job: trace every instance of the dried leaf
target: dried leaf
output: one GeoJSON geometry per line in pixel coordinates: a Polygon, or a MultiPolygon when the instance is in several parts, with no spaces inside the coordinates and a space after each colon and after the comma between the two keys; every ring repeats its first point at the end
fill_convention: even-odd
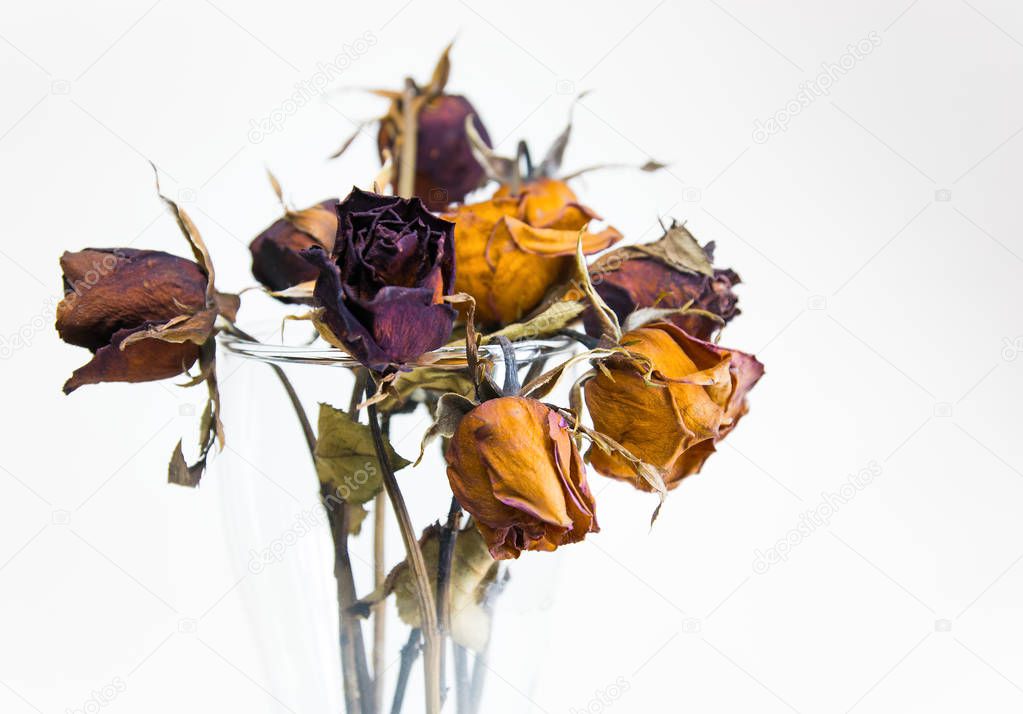
{"type": "Polygon", "coordinates": [[[329,253],[332,249],[337,235],[337,214],[317,204],[308,208],[297,211],[288,211],[285,215],[286,220],[300,231],[315,238],[329,253]]]}
{"type": "Polygon", "coordinates": [[[589,360],[598,360],[619,353],[625,353],[621,348],[614,348],[610,349],[598,348],[581,353],[572,357],[563,363],[536,378],[522,387],[520,396],[536,399],[541,399],[552,391],[560,381],[562,377],[576,365],[589,360]]]}
{"type": "Polygon", "coordinates": [[[395,166],[391,152],[385,147],[382,151],[384,159],[380,169],[373,181],[372,192],[382,194],[388,186],[392,186],[395,180],[395,166]]]}
{"type": "Polygon", "coordinates": [[[644,172],[652,172],[666,168],[669,165],[664,163],[651,159],[638,166],[626,163],[603,163],[588,166],[565,175],[561,177],[561,181],[568,181],[578,177],[598,170],[615,169],[637,169],[644,172]]]}
{"type": "Polygon", "coordinates": [[[616,342],[620,341],[622,334],[621,328],[616,314],[606,303],[595,289],[592,283],[590,271],[585,261],[583,239],[584,241],[583,231],[580,231],[576,252],[576,263],[578,278],[584,293],[591,303],[600,321],[614,340],[616,342]]]}
{"type": "MultiPolygon", "coordinates": [[[[460,645],[477,652],[484,650],[490,637],[491,618],[486,606],[488,592],[497,579],[499,564],[490,554],[486,544],[476,527],[471,523],[458,532],[454,548],[450,577],[450,616],[452,639],[460,645]]],[[[371,606],[394,593],[399,616],[410,627],[420,627],[419,607],[414,582],[406,562],[402,562],[392,570],[382,586],[354,606],[353,611],[360,616],[366,616],[371,606]]],[[[436,588],[441,530],[436,524],[424,530],[420,543],[431,584],[436,588]]]]}
{"type": "Polygon", "coordinates": [[[646,463],[639,459],[619,443],[603,434],[587,427],[577,420],[574,427],[588,437],[593,445],[606,453],[616,453],[631,463],[636,473],[648,483],[653,491],[658,494],[659,502],[652,514],[650,522],[651,527],[656,520],[667,495],[667,488],[661,472],[651,464],[646,463]]]}
{"type": "Polygon", "coordinates": [[[560,301],[552,304],[535,316],[523,322],[509,325],[482,338],[484,344],[494,341],[499,337],[504,337],[511,341],[542,338],[551,335],[565,327],[581,315],[587,307],[582,301],[560,301]]]}
{"type": "Polygon", "coordinates": [[[491,149],[479,134],[474,125],[474,115],[466,116],[465,130],[470,143],[473,155],[477,161],[483,168],[487,177],[504,185],[510,185],[515,183],[517,179],[517,162],[513,159],[499,155],[491,149]]]}
{"type": "Polygon", "coordinates": [[[426,448],[431,441],[438,437],[449,438],[454,434],[455,430],[463,417],[477,405],[471,399],[461,394],[451,393],[446,393],[438,399],[435,421],[424,434],[421,443],[421,449],[415,465],[420,463],[425,453],[426,448]]]}
{"type": "Polygon", "coordinates": [[[240,295],[231,293],[225,293],[217,291],[214,296],[215,303],[217,310],[224,318],[230,322],[235,322],[241,303],[240,295]]]}
{"type": "Polygon", "coordinates": [[[180,315],[164,323],[134,333],[123,339],[119,347],[123,351],[131,344],[148,339],[156,339],[166,342],[177,343],[190,342],[201,345],[211,338],[217,314],[217,310],[213,309],[201,311],[193,315],[180,315]]]}
{"type": "Polygon", "coordinates": [[[282,187],[279,181],[270,169],[267,167],[267,175],[273,191],[285,212],[289,211],[289,207],[283,195],[282,187]]]}
{"type": "Polygon", "coordinates": [[[183,455],[182,442],[179,440],[172,454],[168,470],[168,483],[190,487],[198,486],[205,467],[205,458],[200,459],[196,464],[188,465],[183,455]]]}
{"type": "Polygon", "coordinates": [[[189,244],[197,262],[207,275],[207,284],[206,301],[207,307],[213,307],[215,301],[214,296],[215,273],[208,250],[197,229],[188,215],[173,201],[161,193],[159,182],[159,175],[155,165],[151,163],[156,179],[156,186],[159,198],[172,210],[179,227],[189,244]]]}
{"type": "Polygon", "coordinates": [[[575,104],[582,100],[590,92],[584,91],[577,96],[570,107],[567,125],[548,149],[541,163],[535,173],[541,177],[554,177],[560,169],[571,134],[573,123],[573,116],[575,104]]]}
{"type": "Polygon", "coordinates": [[[443,92],[449,78],[451,66],[450,57],[450,51],[453,45],[453,41],[446,46],[438,60],[433,71],[430,82],[423,89],[423,93],[428,99],[439,95],[443,92]]]}
{"type": "Polygon", "coordinates": [[[279,297],[303,300],[311,300],[313,296],[316,280],[310,280],[290,287],[280,291],[267,291],[268,294],[274,297],[279,297]]]}
{"type": "Polygon", "coordinates": [[[711,259],[714,244],[710,243],[705,247],[701,247],[694,237],[684,225],[673,221],[671,226],[667,228],[662,238],[648,244],[625,246],[603,256],[590,267],[590,273],[598,273],[613,270],[615,264],[620,265],[622,261],[638,257],[648,257],[657,260],[674,269],[711,277],[715,276],[711,259]]]}
{"type": "Polygon", "coordinates": [[[378,405],[381,412],[389,412],[402,407],[410,398],[414,401],[422,401],[426,391],[440,394],[455,393],[470,399],[474,394],[474,386],[465,369],[448,369],[432,367],[419,367],[407,372],[400,372],[389,390],[388,397],[378,405]]]}
{"type": "MultiPolygon", "coordinates": [[[[348,413],[321,402],[318,425],[318,435],[315,450],[316,468],[321,481],[334,488],[339,498],[351,503],[362,504],[372,499],[382,489],[382,472],[375,450],[370,427],[352,420],[348,413]]],[[[399,455],[387,444],[388,459],[396,472],[410,463],[399,455]]]]}
{"type": "Polygon", "coordinates": [[[355,130],[342,144],[339,148],[328,157],[330,159],[336,159],[345,153],[366,126],[376,120],[367,120],[358,123],[355,130]]]}
{"type": "Polygon", "coordinates": [[[362,525],[369,513],[369,512],[362,504],[354,504],[348,503],[347,507],[349,511],[348,533],[353,536],[358,536],[361,532],[362,525]]]}

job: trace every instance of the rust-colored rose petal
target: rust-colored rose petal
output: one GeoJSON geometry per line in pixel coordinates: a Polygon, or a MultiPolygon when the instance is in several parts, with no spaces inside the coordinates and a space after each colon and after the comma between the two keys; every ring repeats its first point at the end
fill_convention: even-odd
{"type": "MultiPolygon", "coordinates": [[[[751,355],[722,348],[689,335],[671,323],[659,323],[634,330],[622,336],[620,343],[633,357],[614,356],[605,360],[601,371],[585,385],[585,399],[596,430],[619,443],[638,459],[661,470],[668,489],[674,488],[686,476],[698,471],[714,449],[715,443],[726,436],[746,410],[746,394],[763,374],[763,366],[751,355]]],[[[650,486],[636,472],[632,464],[619,454],[608,454],[594,447],[587,455],[595,469],[604,475],[628,481],[644,491],[650,486]]]]}
{"type": "MultiPolygon", "coordinates": [[[[549,290],[564,279],[573,266],[580,231],[595,214],[575,203],[575,194],[562,182],[544,179],[526,185],[514,196],[503,186],[490,201],[460,206],[444,217],[455,222],[455,248],[457,259],[456,290],[473,295],[477,304],[477,318],[485,327],[497,327],[513,323],[537,307],[549,290]]],[[[583,235],[583,253],[590,254],[607,248],[623,237],[614,228],[607,228],[599,232],[586,231],[583,235]]]]}
{"type": "Polygon", "coordinates": [[[520,397],[504,397],[482,403],[463,417],[450,442],[447,453],[449,482],[457,499],[471,513],[495,558],[516,558],[522,550],[548,551],[582,539],[587,533],[597,531],[594,502],[586,484],[583,464],[565,420],[540,402],[520,397]]]}
{"type": "Polygon", "coordinates": [[[181,314],[201,309],[204,305],[207,282],[206,275],[195,262],[159,251],[128,249],[88,249],[73,253],[65,253],[60,260],[64,276],[65,297],[57,308],[56,327],[61,338],[68,343],[95,350],[109,343],[113,334],[119,330],[136,327],[145,322],[162,322],[181,314]]]}
{"type": "Polygon", "coordinates": [[[317,245],[329,251],[337,230],[336,199],[329,199],[313,207],[284,217],[276,221],[253,240],[250,245],[253,276],[269,290],[280,291],[301,283],[314,280],[318,274],[317,269],[301,256],[300,252],[317,245]]]}
{"type": "Polygon", "coordinates": [[[121,343],[130,336],[144,331],[155,325],[146,324],[133,328],[119,330],[112,335],[110,343],[98,349],[90,362],[75,371],[63,387],[64,394],[69,394],[83,385],[105,382],[143,382],[170,378],[183,373],[194,364],[199,355],[200,347],[192,342],[170,343],[157,339],[144,339],[130,344],[122,350],[121,343]]]}

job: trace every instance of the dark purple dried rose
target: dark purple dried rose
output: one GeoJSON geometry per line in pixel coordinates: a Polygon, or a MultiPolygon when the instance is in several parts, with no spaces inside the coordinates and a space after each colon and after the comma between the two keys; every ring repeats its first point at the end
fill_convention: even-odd
{"type": "MultiPolygon", "coordinates": [[[[470,102],[464,96],[441,94],[425,103],[418,115],[415,185],[415,192],[432,211],[440,211],[453,202],[459,202],[470,192],[480,186],[484,178],[484,170],[474,157],[465,127],[466,119],[471,116],[476,130],[485,142],[490,145],[489,136],[470,102]]],[[[394,145],[398,133],[393,119],[381,121],[378,136],[378,145],[382,159],[384,148],[395,158],[396,171],[400,173],[400,150],[394,145]]]]}
{"type": "Polygon", "coordinates": [[[126,249],[90,249],[64,253],[60,260],[63,273],[65,296],[57,308],[56,327],[61,338],[68,343],[87,348],[94,353],[92,360],[74,372],[63,388],[67,394],[83,385],[104,382],[143,382],[173,377],[186,371],[199,358],[202,332],[211,333],[216,314],[216,309],[207,309],[207,275],[196,263],[161,251],[126,249]],[[160,339],[145,336],[159,330],[160,339]]]}
{"type": "Polygon", "coordinates": [[[253,276],[263,285],[273,291],[281,291],[300,283],[314,280],[318,274],[317,269],[301,256],[299,252],[318,245],[329,251],[332,247],[337,228],[336,208],[339,199],[329,199],[305,210],[288,212],[257,236],[250,244],[253,276]]]}
{"type": "Polygon", "coordinates": [[[443,298],[452,293],[454,278],[453,224],[430,213],[418,198],[407,199],[380,195],[355,189],[338,206],[338,233],[331,253],[317,246],[301,252],[319,271],[313,296],[322,308],[319,319],[345,349],[366,366],[379,372],[412,361],[422,354],[442,346],[450,336],[456,312],[443,298]]]}
{"type": "MultiPolygon", "coordinates": [[[[689,305],[690,309],[709,312],[719,320],[693,311],[663,317],[698,339],[707,340],[716,330],[739,314],[738,299],[731,288],[742,281],[732,269],[712,269],[713,243],[701,248],[683,226],[673,225],[662,239],[650,244],[624,247],[606,254],[590,267],[591,280],[597,292],[623,323],[633,311],[645,308],[677,309],[689,305]]],[[[601,334],[601,326],[595,312],[591,309],[584,314],[584,325],[587,333],[595,337],[601,334]]]]}

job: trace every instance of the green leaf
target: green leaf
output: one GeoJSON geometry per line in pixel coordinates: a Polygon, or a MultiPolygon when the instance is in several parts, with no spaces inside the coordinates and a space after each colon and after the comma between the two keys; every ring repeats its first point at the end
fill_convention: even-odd
{"type": "MultiPolygon", "coordinates": [[[[353,504],[362,504],[372,499],[382,489],[382,472],[374,447],[370,426],[353,421],[345,411],[340,410],[321,402],[318,425],[318,435],[315,451],[316,467],[320,480],[334,488],[338,497],[353,504]]],[[[397,471],[411,464],[386,444],[387,454],[393,469],[397,471]]]]}

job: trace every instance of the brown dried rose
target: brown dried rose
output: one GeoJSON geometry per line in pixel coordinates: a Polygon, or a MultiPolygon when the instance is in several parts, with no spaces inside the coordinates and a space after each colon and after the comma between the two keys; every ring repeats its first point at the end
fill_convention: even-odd
{"type": "MultiPolygon", "coordinates": [[[[467,194],[481,185],[484,179],[484,169],[474,158],[465,127],[467,118],[471,117],[477,133],[489,145],[489,136],[472,105],[465,97],[459,95],[441,94],[423,102],[418,115],[414,193],[433,211],[444,210],[450,203],[462,201],[467,194]]],[[[395,139],[400,135],[394,119],[386,118],[379,125],[378,146],[382,160],[386,150],[395,160],[396,172],[400,174],[401,155],[395,139]]],[[[395,100],[395,105],[388,117],[400,116],[402,109],[401,100],[395,100]]]]}
{"type": "MultiPolygon", "coordinates": [[[[764,373],[763,365],[751,355],[722,348],[689,335],[675,325],[662,322],[637,329],[623,335],[620,344],[630,355],[615,355],[603,361],[603,369],[585,384],[585,399],[596,431],[616,441],[640,460],[661,470],[666,487],[672,490],[686,476],[698,472],[715,447],[734,427],[747,410],[746,395],[764,373]]],[[[650,490],[648,482],[637,475],[633,465],[619,454],[592,449],[587,456],[596,470],[604,475],[628,481],[640,489],[650,490]]]]}
{"type": "Polygon", "coordinates": [[[452,244],[453,225],[427,211],[418,198],[407,199],[366,192],[355,188],[338,206],[339,232],[331,253],[315,245],[301,254],[318,271],[314,295],[321,308],[320,319],[336,342],[365,365],[378,372],[413,361],[424,353],[441,347],[451,335],[455,311],[444,299],[451,294],[454,281],[454,252],[452,244]]]}
{"type": "MultiPolygon", "coordinates": [[[[259,234],[250,244],[253,277],[270,290],[281,291],[304,282],[315,280],[319,271],[299,254],[302,251],[317,245],[330,252],[337,232],[337,211],[338,199],[332,198],[300,211],[286,211],[285,215],[259,234]]],[[[286,298],[279,298],[285,301],[291,301],[286,298]]]]}
{"type": "Polygon", "coordinates": [[[452,489],[461,506],[471,513],[494,558],[499,559],[517,558],[522,550],[551,551],[562,545],[582,540],[588,532],[598,532],[594,501],[587,485],[583,463],[565,418],[537,400],[513,396],[489,400],[471,410],[462,418],[450,440],[446,454],[448,478],[452,489]]]}
{"type": "MultiPolygon", "coordinates": [[[[632,312],[645,308],[675,309],[690,306],[690,311],[664,317],[698,339],[709,339],[715,331],[739,314],[738,299],[731,288],[742,281],[732,269],[712,269],[713,243],[701,248],[682,225],[673,225],[661,239],[650,244],[622,247],[604,255],[589,268],[591,280],[598,294],[615,313],[622,324],[632,312]]],[[[587,333],[595,337],[600,336],[602,329],[596,314],[591,308],[584,316],[584,325],[587,333]]]]}
{"type": "Polygon", "coordinates": [[[171,378],[188,370],[199,356],[200,346],[211,333],[217,309],[207,309],[207,275],[195,262],[159,251],[123,249],[88,249],[63,255],[60,260],[63,273],[65,296],[57,308],[56,327],[63,341],[90,349],[94,354],[92,360],[74,372],[64,386],[64,393],[70,393],[82,385],[103,382],[140,382],[171,378]],[[153,330],[181,332],[182,328],[192,331],[180,341],[146,338],[153,330]]]}
{"type": "MultiPolygon", "coordinates": [[[[456,291],[465,292],[476,298],[476,318],[486,327],[503,326],[514,322],[538,306],[548,291],[566,277],[573,266],[579,233],[590,220],[599,218],[593,211],[578,203],[575,195],[565,183],[550,179],[542,179],[526,184],[515,196],[504,186],[488,201],[460,206],[444,217],[455,222],[456,291]]],[[[621,234],[612,227],[598,233],[584,232],[583,251],[588,254],[603,250],[621,239],[621,234]]]]}
{"type": "Polygon", "coordinates": [[[157,179],[157,193],[165,205],[170,209],[195,258],[195,262],[159,251],[130,249],[89,249],[61,256],[65,295],[57,310],[56,328],[63,340],[92,350],[92,360],[74,372],[63,388],[67,394],[83,385],[104,382],[143,382],[169,378],[186,372],[198,360],[198,374],[187,386],[205,383],[209,397],[200,421],[198,459],[191,465],[186,462],[180,440],[172,453],[168,471],[168,482],[197,487],[214,443],[225,444],[216,374],[215,322],[220,314],[233,323],[240,303],[239,296],[218,292],[215,288],[215,273],[208,249],[188,215],[161,193],[157,179]]]}

